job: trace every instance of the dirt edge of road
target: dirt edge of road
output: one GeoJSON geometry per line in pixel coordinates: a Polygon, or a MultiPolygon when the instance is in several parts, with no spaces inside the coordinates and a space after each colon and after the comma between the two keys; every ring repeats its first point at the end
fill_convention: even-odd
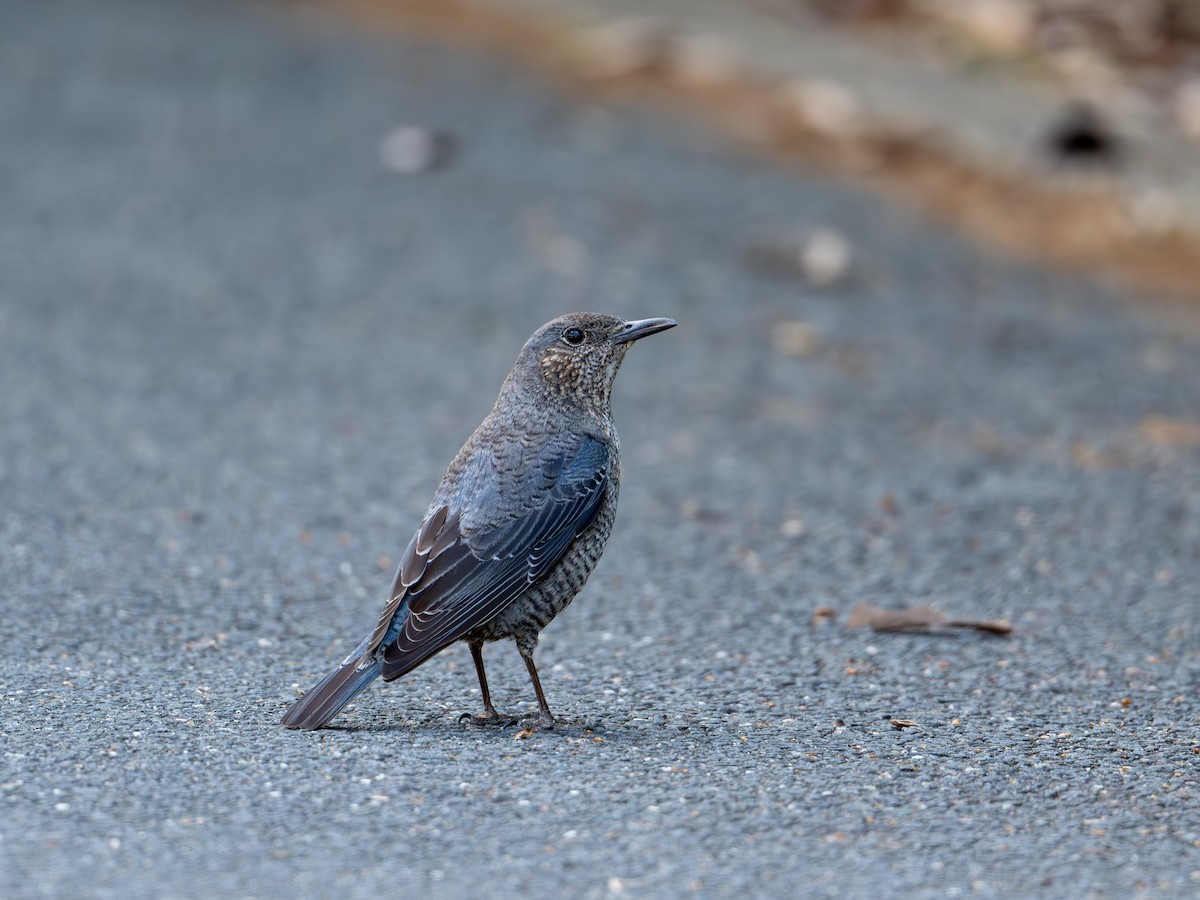
{"type": "Polygon", "coordinates": [[[483,48],[522,60],[574,91],[602,97],[670,105],[727,132],[753,150],[780,161],[819,166],[833,173],[855,178],[1016,257],[1066,267],[1117,280],[1156,297],[1155,301],[1200,321],[1200,235],[1176,223],[1155,227],[1139,222],[1104,178],[1064,172],[1059,187],[1036,184],[1016,173],[997,170],[948,149],[933,136],[904,132],[867,122],[844,128],[787,101],[776,87],[744,78],[681,78],[665,58],[649,56],[620,69],[598,61],[594,37],[560,21],[472,0],[308,0],[295,7],[308,14],[344,13],[373,27],[392,28],[483,48]]]}

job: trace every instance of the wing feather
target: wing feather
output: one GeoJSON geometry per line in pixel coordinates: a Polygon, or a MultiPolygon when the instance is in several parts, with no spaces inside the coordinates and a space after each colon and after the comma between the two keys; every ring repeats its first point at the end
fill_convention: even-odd
{"type": "Polygon", "coordinates": [[[488,527],[477,527],[465,534],[460,511],[447,504],[431,510],[410,543],[397,570],[390,599],[369,642],[369,656],[382,652],[383,678],[392,681],[495,616],[534,583],[551,571],[577,536],[593,522],[608,488],[610,457],[605,445],[592,437],[543,453],[541,471],[534,471],[527,504],[488,527]]]}

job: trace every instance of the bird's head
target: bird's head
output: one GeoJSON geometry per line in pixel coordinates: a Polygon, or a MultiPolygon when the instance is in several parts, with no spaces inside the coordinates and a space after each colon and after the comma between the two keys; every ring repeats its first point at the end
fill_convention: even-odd
{"type": "Polygon", "coordinates": [[[520,372],[522,378],[533,380],[551,394],[599,411],[607,411],[614,378],[628,348],[639,339],[675,326],[677,322],[668,318],[655,318],[629,321],[607,314],[580,312],[558,317],[539,328],[526,343],[514,368],[514,375],[520,372]]]}

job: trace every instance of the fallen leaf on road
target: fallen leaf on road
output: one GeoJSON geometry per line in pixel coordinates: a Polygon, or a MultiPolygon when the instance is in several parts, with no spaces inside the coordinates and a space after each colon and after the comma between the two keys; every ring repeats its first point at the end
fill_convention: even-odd
{"type": "Polygon", "coordinates": [[[1149,415],[1142,420],[1139,427],[1139,433],[1144,440],[1153,445],[1172,447],[1187,447],[1200,445],[1200,421],[1178,419],[1160,415],[1149,415]]]}
{"type": "Polygon", "coordinates": [[[898,730],[902,730],[906,728],[915,727],[920,728],[921,726],[915,721],[906,719],[890,718],[889,721],[894,728],[898,730]]]}
{"type": "Polygon", "coordinates": [[[949,628],[968,628],[996,635],[1006,635],[1012,632],[1012,626],[1004,620],[981,621],[964,619],[949,619],[941,612],[927,605],[922,605],[896,610],[879,608],[865,603],[859,603],[851,610],[846,625],[851,628],[869,627],[876,631],[885,632],[891,631],[902,632],[930,633],[949,628]]]}

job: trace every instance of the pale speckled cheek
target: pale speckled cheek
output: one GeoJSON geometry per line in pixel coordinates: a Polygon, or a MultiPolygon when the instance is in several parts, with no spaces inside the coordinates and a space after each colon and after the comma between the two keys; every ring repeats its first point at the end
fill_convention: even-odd
{"type": "Polygon", "coordinates": [[[620,346],[615,348],[598,348],[582,353],[574,352],[556,347],[547,348],[538,361],[545,384],[555,396],[570,398],[576,402],[582,401],[583,406],[597,410],[607,410],[610,400],[612,383],[623,360],[627,347],[620,346]]]}

